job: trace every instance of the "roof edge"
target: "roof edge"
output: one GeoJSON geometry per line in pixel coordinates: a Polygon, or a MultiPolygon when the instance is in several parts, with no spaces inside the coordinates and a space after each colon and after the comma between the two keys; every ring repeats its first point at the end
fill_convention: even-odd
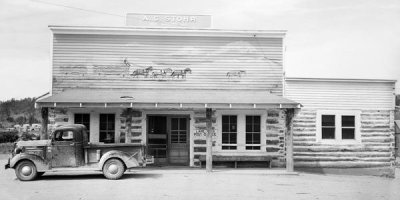
{"type": "Polygon", "coordinates": [[[116,27],[94,26],[72,26],[52,25],[48,25],[49,29],[55,34],[84,34],[107,35],[152,35],[159,36],[163,35],[178,36],[197,36],[230,37],[255,37],[278,38],[284,38],[286,34],[287,30],[238,30],[216,29],[200,29],[178,28],[155,28],[133,27],[126,26],[124,27],[116,27]]]}
{"type": "Polygon", "coordinates": [[[372,82],[391,83],[396,83],[397,81],[398,80],[390,79],[366,79],[348,78],[316,78],[298,77],[285,77],[285,81],[304,81],[323,82],[372,82]]]}

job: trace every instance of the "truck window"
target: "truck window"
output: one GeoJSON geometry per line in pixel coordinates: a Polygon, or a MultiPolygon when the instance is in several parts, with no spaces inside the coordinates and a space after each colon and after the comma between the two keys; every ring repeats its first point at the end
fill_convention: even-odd
{"type": "Polygon", "coordinates": [[[73,141],[73,131],[57,131],[55,134],[54,140],[57,141],[73,141]]]}

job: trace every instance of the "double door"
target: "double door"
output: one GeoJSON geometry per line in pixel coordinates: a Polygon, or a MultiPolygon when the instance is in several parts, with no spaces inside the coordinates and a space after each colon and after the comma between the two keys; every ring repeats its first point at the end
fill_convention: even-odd
{"type": "Polygon", "coordinates": [[[189,118],[186,116],[165,116],[155,115],[153,116],[148,116],[147,121],[147,135],[148,153],[155,157],[155,163],[161,165],[189,165],[189,118]]]}

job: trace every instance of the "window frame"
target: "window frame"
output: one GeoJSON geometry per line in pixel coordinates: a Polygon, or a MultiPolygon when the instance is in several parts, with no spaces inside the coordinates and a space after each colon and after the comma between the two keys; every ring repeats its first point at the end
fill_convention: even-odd
{"type": "Polygon", "coordinates": [[[238,150],[238,137],[239,133],[238,128],[239,121],[238,115],[232,114],[222,114],[221,117],[221,150],[228,151],[233,151],[238,150]],[[223,132],[223,118],[224,116],[229,117],[229,125],[233,124],[230,119],[231,117],[235,117],[236,119],[236,124],[235,122],[236,127],[235,132],[227,131],[229,132],[223,132]],[[231,141],[230,137],[234,134],[237,136],[235,136],[236,140],[235,143],[223,143],[223,134],[228,134],[229,141],[231,141]],[[224,147],[228,147],[226,149],[222,148],[224,147]],[[235,148],[232,148],[233,147],[235,148]]]}
{"type": "Polygon", "coordinates": [[[261,138],[262,133],[261,131],[262,123],[261,119],[261,115],[251,115],[247,114],[246,116],[245,114],[245,149],[246,151],[261,150],[262,145],[260,144],[262,143],[261,138]],[[259,130],[258,132],[254,131],[254,127],[255,123],[252,124],[252,127],[253,131],[248,131],[247,128],[247,117],[252,117],[252,122],[254,122],[254,117],[258,117],[259,119],[259,130]],[[258,134],[259,138],[259,143],[255,144],[254,141],[254,135],[257,134],[258,134]],[[247,135],[250,134],[252,135],[252,143],[247,143],[247,135]],[[250,147],[249,148],[249,149],[246,148],[250,147]]]}
{"type": "Polygon", "coordinates": [[[217,144],[214,148],[216,152],[220,152],[222,155],[230,153],[228,152],[237,153],[266,153],[265,146],[266,148],[266,133],[267,131],[266,126],[267,114],[267,110],[216,110],[216,122],[217,126],[216,133],[216,140],[217,144]],[[222,115],[237,115],[237,150],[227,149],[222,149],[222,115]],[[260,144],[256,146],[260,146],[260,149],[246,149],[246,116],[260,116],[260,144]]]}
{"type": "MultiPolygon", "coordinates": [[[[99,124],[98,129],[99,127],[99,132],[98,139],[99,137],[99,142],[103,142],[101,140],[101,136],[102,132],[109,133],[113,133],[113,137],[114,137],[112,142],[107,142],[110,144],[118,143],[117,142],[117,126],[116,122],[117,116],[115,113],[99,113],[99,124]],[[101,115],[107,115],[107,119],[105,123],[106,123],[106,129],[102,129],[101,126],[102,126],[101,115]],[[109,124],[107,123],[109,122],[113,123],[114,129],[108,129],[109,124]],[[109,120],[109,116],[110,116],[112,115],[114,119],[113,120],[109,120]]],[[[106,142],[105,142],[103,143],[108,143],[106,142]]]]}
{"type": "Polygon", "coordinates": [[[321,143],[344,144],[356,144],[361,143],[361,137],[360,133],[361,121],[360,119],[361,111],[357,110],[319,110],[317,111],[316,120],[316,137],[317,142],[321,143]],[[334,115],[335,117],[335,138],[333,139],[322,139],[322,115],[334,115]],[[342,127],[342,116],[354,116],[354,134],[355,138],[353,139],[342,139],[342,129],[345,127],[342,127]]]}

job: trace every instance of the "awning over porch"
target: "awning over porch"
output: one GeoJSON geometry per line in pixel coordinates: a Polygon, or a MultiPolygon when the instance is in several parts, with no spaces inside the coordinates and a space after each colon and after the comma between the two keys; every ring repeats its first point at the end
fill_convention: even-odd
{"type": "Polygon", "coordinates": [[[169,90],[150,89],[69,89],[54,95],[40,99],[36,102],[38,106],[43,107],[122,107],[145,108],[174,108],[178,109],[187,108],[208,108],[246,109],[281,108],[298,108],[300,104],[285,98],[271,94],[266,91],[236,90],[208,90],[168,89],[169,90]]]}

